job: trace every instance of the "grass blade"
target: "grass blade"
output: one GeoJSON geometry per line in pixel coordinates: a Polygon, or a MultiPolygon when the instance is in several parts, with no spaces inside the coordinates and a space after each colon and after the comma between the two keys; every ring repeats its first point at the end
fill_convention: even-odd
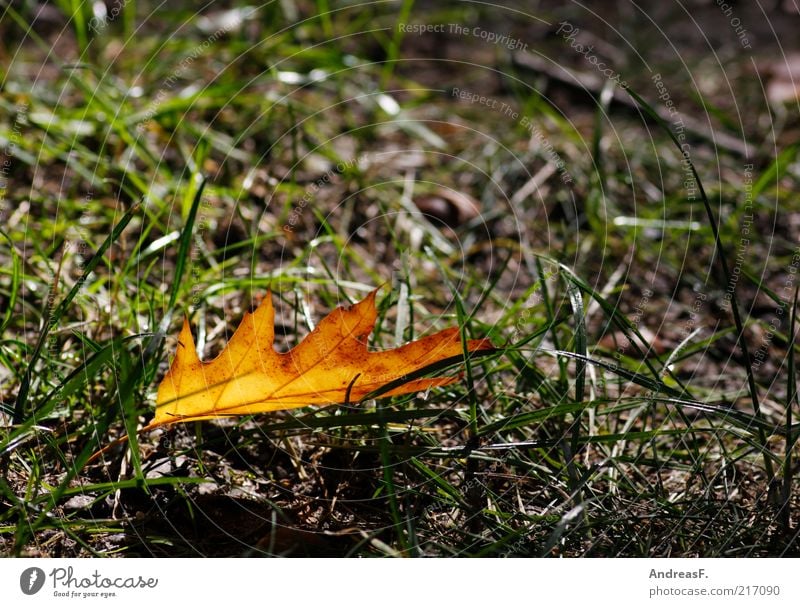
{"type": "Polygon", "coordinates": [[[792,461],[792,453],[795,441],[791,431],[792,425],[793,407],[797,401],[797,390],[795,356],[796,323],[798,291],[800,291],[800,284],[795,290],[792,302],[792,310],[790,319],[788,349],[787,361],[788,371],[786,405],[785,413],[786,417],[785,457],[783,465],[783,477],[781,513],[781,519],[784,532],[790,532],[791,518],[791,492],[793,476],[792,461]]]}
{"type": "MultiPolygon", "coordinates": [[[[722,274],[723,281],[721,285],[723,289],[728,289],[729,285],[733,285],[733,291],[730,303],[732,313],[737,332],[737,341],[742,353],[749,391],[755,413],[757,417],[763,420],[763,415],[752,366],[752,361],[744,331],[744,326],[739,308],[739,303],[736,293],[737,282],[731,282],[731,272],[721,238],[717,220],[698,172],[691,158],[686,155],[685,159],[696,182],[701,199],[712,231],[717,257],[722,274]]],[[[683,150],[680,142],[674,132],[653,107],[629,87],[625,89],[647,114],[651,116],[668,135],[683,157],[683,150]]],[[[768,483],[771,487],[775,475],[771,461],[765,457],[764,466],[768,483]]],[[[760,443],[766,447],[767,443],[766,434],[760,425],[758,430],[760,443]]]]}

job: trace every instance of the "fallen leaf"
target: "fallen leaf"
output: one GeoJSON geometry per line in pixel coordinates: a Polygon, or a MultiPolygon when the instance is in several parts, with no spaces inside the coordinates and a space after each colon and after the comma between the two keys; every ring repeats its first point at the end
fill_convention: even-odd
{"type": "MultiPolygon", "coordinates": [[[[202,362],[198,357],[188,320],[184,321],[176,354],[169,371],[158,388],[156,414],[148,429],[172,423],[258,413],[306,406],[356,402],[390,383],[408,381],[394,387],[380,396],[407,394],[453,383],[457,377],[413,378],[409,377],[437,363],[447,364],[463,360],[464,354],[458,328],[450,328],[394,349],[377,352],[367,351],[367,339],[373,329],[377,316],[375,302],[376,290],[361,302],[334,310],[298,345],[287,353],[279,353],[274,350],[274,310],[270,294],[265,298],[254,313],[246,315],[224,350],[212,361],[202,362]]],[[[472,353],[495,350],[488,339],[467,341],[467,350],[472,353]]]]}
{"type": "Polygon", "coordinates": [[[462,192],[439,186],[433,193],[417,195],[413,200],[416,206],[425,214],[435,218],[452,228],[473,220],[481,214],[480,205],[477,200],[462,192]]]}

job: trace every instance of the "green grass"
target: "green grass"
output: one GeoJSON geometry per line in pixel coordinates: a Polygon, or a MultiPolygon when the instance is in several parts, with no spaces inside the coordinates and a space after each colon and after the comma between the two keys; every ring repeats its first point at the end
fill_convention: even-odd
{"type": "MultiPolygon", "coordinates": [[[[144,20],[148,4],[135,2],[96,32],[84,2],[57,2],[67,29],[61,38],[33,20],[29,7],[3,9],[0,37],[20,55],[2,66],[0,148],[9,151],[8,185],[0,206],[0,551],[11,556],[264,555],[419,556],[772,556],[798,554],[796,330],[795,236],[788,221],[798,214],[796,146],[754,148],[750,181],[742,173],[742,158],[694,140],[691,171],[703,195],[687,198],[678,139],[656,115],[648,74],[627,77],[642,113],[618,112],[606,97],[598,106],[558,102],[532,76],[510,66],[505,51],[463,36],[449,41],[465,60],[435,61],[422,38],[398,32],[397,22],[514,24],[482,7],[430,9],[413,2],[355,10],[335,2],[315,2],[316,14],[289,15],[275,2],[222,34],[186,11],[144,20]],[[371,348],[389,348],[447,326],[459,326],[463,340],[489,336],[499,349],[458,366],[463,381],[422,394],[203,423],[139,433],[152,415],[155,391],[168,366],[184,314],[191,319],[201,357],[215,357],[246,312],[271,289],[275,297],[277,346],[288,350],[337,305],[351,303],[382,284],[371,348]],[[483,207],[481,217],[456,220],[420,212],[421,195],[435,195],[438,186],[469,194],[483,207]],[[455,86],[503,101],[536,124],[539,140],[516,118],[453,97],[455,86]],[[518,202],[509,201],[555,157],[563,159],[573,183],[554,172],[518,202]],[[747,192],[752,196],[753,229],[741,263],[738,254],[747,192]],[[739,277],[730,309],[723,304],[732,275],[739,277]],[[125,434],[131,437],[90,462],[91,455],[125,434]],[[489,49],[497,65],[467,61],[473,51],[484,60],[489,49]]],[[[673,85],[672,95],[692,100],[698,92],[673,85]]],[[[714,102],[715,114],[727,128],[736,123],[714,102]]],[[[557,8],[541,14],[556,23],[557,8]]]]}

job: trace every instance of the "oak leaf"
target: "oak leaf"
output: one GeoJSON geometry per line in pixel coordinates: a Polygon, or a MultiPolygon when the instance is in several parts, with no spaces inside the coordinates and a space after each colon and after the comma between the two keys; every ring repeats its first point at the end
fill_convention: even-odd
{"type": "MultiPolygon", "coordinates": [[[[373,329],[377,316],[375,301],[377,290],[353,306],[337,308],[320,322],[318,326],[295,347],[284,354],[274,350],[274,308],[269,294],[254,313],[246,315],[223,351],[213,361],[203,362],[198,358],[188,319],[184,321],[175,358],[158,389],[156,414],[149,428],[171,423],[259,413],[306,406],[356,402],[388,384],[393,385],[380,396],[407,394],[453,383],[457,377],[420,378],[421,373],[433,365],[463,361],[464,352],[458,328],[450,328],[391,350],[371,352],[367,348],[367,340],[373,329]]],[[[493,351],[493,346],[487,338],[466,341],[466,349],[471,353],[493,351]]]]}

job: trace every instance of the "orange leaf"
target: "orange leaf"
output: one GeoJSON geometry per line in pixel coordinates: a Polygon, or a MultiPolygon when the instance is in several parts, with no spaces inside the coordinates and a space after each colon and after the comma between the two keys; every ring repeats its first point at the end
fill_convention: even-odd
{"type": "MultiPolygon", "coordinates": [[[[367,339],[373,329],[377,315],[375,302],[376,290],[356,305],[335,309],[297,346],[285,354],[274,351],[274,308],[269,294],[254,313],[246,315],[226,347],[217,358],[205,363],[198,358],[188,321],[184,321],[175,358],[158,391],[156,414],[149,428],[170,423],[258,413],[305,406],[355,402],[391,382],[401,383],[405,378],[434,364],[462,360],[464,354],[458,329],[451,328],[391,350],[376,352],[367,351],[367,339]]],[[[456,377],[413,378],[381,395],[388,396],[410,393],[452,383],[456,377]]],[[[467,341],[468,352],[490,351],[494,349],[488,339],[467,341]]]]}

